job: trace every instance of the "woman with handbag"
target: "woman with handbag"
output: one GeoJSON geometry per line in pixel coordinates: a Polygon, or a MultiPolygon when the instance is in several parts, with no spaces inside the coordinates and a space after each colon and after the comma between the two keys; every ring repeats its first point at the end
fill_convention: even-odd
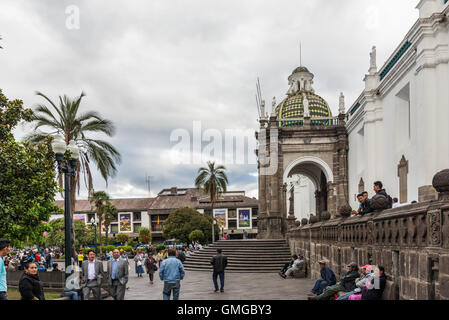
{"type": "Polygon", "coordinates": [[[158,268],[156,264],[156,260],[153,257],[152,251],[148,253],[148,257],[145,261],[145,267],[148,274],[149,274],[150,284],[154,284],[153,283],[154,272],[158,270],[158,268]]]}
{"type": "Polygon", "coordinates": [[[141,251],[139,251],[137,255],[134,257],[135,265],[135,271],[138,277],[143,277],[142,275],[144,272],[143,265],[142,260],[143,262],[143,256],[141,251]]]}

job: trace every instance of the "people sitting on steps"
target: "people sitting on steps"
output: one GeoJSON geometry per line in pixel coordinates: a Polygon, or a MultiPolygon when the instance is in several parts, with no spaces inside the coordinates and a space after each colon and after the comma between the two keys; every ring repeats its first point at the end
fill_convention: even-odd
{"type": "Polygon", "coordinates": [[[296,270],[299,271],[303,269],[304,267],[304,258],[303,256],[299,256],[299,258],[296,254],[292,256],[292,261],[288,264],[285,265],[283,269],[279,273],[281,277],[285,279],[288,277],[293,276],[293,274],[296,270]]]}
{"type": "Polygon", "coordinates": [[[322,260],[320,262],[319,260],[321,278],[316,281],[314,286],[310,292],[311,293],[315,295],[319,295],[322,294],[325,288],[328,287],[332,286],[336,284],[336,277],[332,269],[328,266],[327,265],[326,261],[322,260]]]}

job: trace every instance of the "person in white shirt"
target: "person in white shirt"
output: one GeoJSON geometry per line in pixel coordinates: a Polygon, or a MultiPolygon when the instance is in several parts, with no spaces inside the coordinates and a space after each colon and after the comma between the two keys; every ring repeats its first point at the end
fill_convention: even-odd
{"type": "Polygon", "coordinates": [[[283,278],[286,278],[290,276],[295,270],[295,268],[301,270],[304,263],[304,260],[302,256],[299,257],[296,255],[293,256],[294,261],[291,267],[288,268],[288,269],[283,276],[283,278]]]}
{"type": "Polygon", "coordinates": [[[84,300],[89,300],[91,291],[93,292],[94,298],[96,300],[101,300],[101,287],[104,275],[104,270],[102,262],[95,259],[95,252],[92,250],[88,250],[88,260],[83,261],[82,266],[82,281],[81,288],[82,286],[84,300]]]}
{"type": "Polygon", "coordinates": [[[393,198],[392,202],[393,204],[392,203],[392,208],[395,208],[400,206],[399,201],[398,203],[398,198],[393,198]]]}

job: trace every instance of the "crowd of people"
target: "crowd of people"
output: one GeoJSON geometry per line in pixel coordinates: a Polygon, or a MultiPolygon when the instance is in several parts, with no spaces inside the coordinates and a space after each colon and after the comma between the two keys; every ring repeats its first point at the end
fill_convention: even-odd
{"type": "Polygon", "coordinates": [[[316,281],[314,286],[310,292],[309,300],[381,300],[386,284],[386,279],[384,267],[380,266],[365,265],[359,269],[358,265],[353,262],[347,265],[347,271],[342,274],[338,282],[332,269],[327,264],[325,260],[319,261],[321,278],[316,281]]]}

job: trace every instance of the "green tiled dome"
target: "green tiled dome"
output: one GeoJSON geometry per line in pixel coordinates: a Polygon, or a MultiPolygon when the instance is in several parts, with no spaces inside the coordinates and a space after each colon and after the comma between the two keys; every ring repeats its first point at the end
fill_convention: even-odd
{"type": "Polygon", "coordinates": [[[292,74],[300,72],[309,72],[309,71],[306,67],[302,66],[298,67],[292,72],[292,74]]]}
{"type": "Polygon", "coordinates": [[[311,118],[332,117],[332,113],[326,101],[321,97],[311,92],[300,91],[295,94],[288,97],[283,101],[280,104],[277,108],[276,112],[278,119],[300,118],[304,116],[303,96],[305,93],[309,102],[309,113],[311,118]]]}

